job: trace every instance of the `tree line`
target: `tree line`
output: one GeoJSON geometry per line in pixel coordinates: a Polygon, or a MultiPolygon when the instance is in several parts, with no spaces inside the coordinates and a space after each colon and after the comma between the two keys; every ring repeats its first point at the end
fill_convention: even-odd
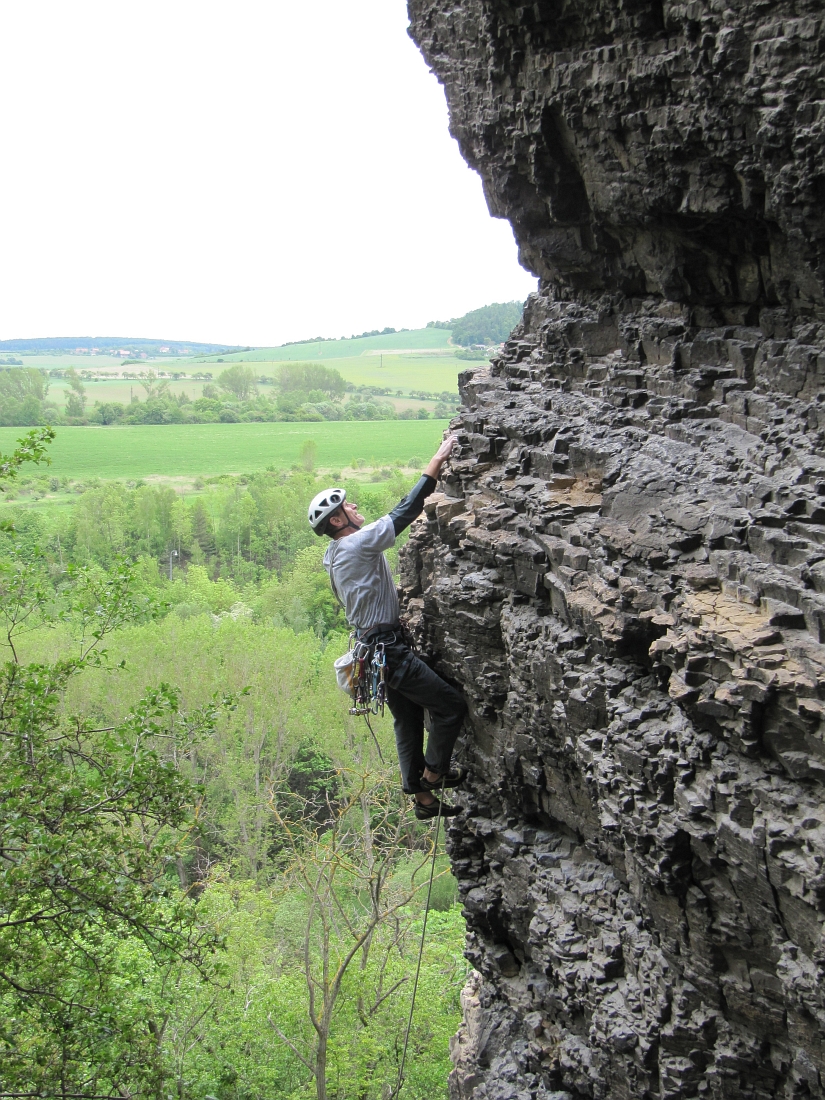
{"type": "MultiPolygon", "coordinates": [[[[176,424],[199,423],[368,421],[415,417],[429,419],[430,411],[422,407],[413,413],[406,410],[398,415],[392,402],[384,399],[390,391],[367,386],[357,388],[346,383],[338,370],[316,363],[282,364],[273,376],[259,376],[252,366],[240,363],[224,369],[215,380],[204,383],[201,396],[193,399],[186,392],[173,393],[169,379],[161,379],[150,369],[137,376],[145,397],[134,393],[130,402],[100,401],[90,402],[87,383],[73,367],[60,372],[68,384],[64,409],[49,397],[51,378],[45,369],[26,367],[0,369],[0,424],[8,426],[31,426],[45,424],[176,424]]],[[[443,393],[436,396],[435,416],[452,417],[458,405],[458,394],[443,393]]]]}
{"type": "MultiPolygon", "coordinates": [[[[298,465],[290,471],[270,470],[248,475],[225,475],[197,481],[200,490],[184,497],[165,485],[111,481],[78,483],[78,497],[70,509],[27,509],[16,514],[16,546],[40,546],[57,569],[71,562],[109,566],[121,556],[156,562],[161,573],[166,576],[171,554],[173,577],[193,566],[205,567],[211,582],[229,578],[239,584],[268,583],[292,568],[301,550],[323,546],[306,521],[306,502],[323,486],[313,471],[298,465]]],[[[386,512],[409,488],[412,480],[396,466],[374,471],[372,483],[346,478],[342,484],[373,519],[386,512]]],[[[314,444],[309,440],[303,445],[304,462],[312,466],[314,444]]]]}

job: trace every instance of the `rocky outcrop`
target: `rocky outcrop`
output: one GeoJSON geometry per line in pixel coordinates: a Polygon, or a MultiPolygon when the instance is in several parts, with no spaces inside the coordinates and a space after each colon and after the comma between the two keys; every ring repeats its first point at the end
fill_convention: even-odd
{"type": "Polygon", "coordinates": [[[465,1021],[454,1045],[453,1098],[819,1097],[825,1095],[825,996],[823,990],[825,891],[825,310],[823,306],[822,30],[819,6],[752,0],[733,9],[697,3],[411,0],[412,31],[448,92],[452,127],[468,160],[481,172],[493,211],[509,216],[525,259],[542,279],[518,329],[492,365],[461,376],[460,455],[412,536],[401,566],[408,607],[441,670],[464,688],[472,716],[461,751],[473,770],[464,815],[450,832],[451,855],[465,908],[474,976],[464,993],[465,1021]]]}
{"type": "Polygon", "coordinates": [[[446,90],[453,132],[467,161],[481,174],[492,213],[510,219],[526,266],[551,283],[581,293],[617,291],[627,295],[655,294],[715,311],[728,323],[742,323],[754,307],[783,305],[797,314],[823,313],[825,265],[825,178],[823,168],[822,8],[818,0],[739,0],[728,5],[694,0],[533,0],[408,0],[413,34],[446,90]]]}

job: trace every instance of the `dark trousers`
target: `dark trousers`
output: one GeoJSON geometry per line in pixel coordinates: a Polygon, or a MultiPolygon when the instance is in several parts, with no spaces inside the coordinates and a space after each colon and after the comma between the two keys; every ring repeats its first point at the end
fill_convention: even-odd
{"type": "Polygon", "coordinates": [[[460,732],[467,708],[463,696],[421,661],[405,643],[397,639],[385,645],[387,664],[387,702],[394,719],[394,728],[404,793],[414,794],[423,790],[419,782],[425,767],[442,774],[449,771],[452,751],[460,732]],[[429,733],[426,756],[424,752],[424,709],[429,713],[429,733]]]}

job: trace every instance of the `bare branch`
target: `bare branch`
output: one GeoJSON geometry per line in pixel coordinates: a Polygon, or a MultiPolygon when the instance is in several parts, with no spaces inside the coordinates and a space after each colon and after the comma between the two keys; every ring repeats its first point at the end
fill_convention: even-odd
{"type": "Polygon", "coordinates": [[[271,1013],[267,1015],[267,1019],[273,1029],[278,1035],[289,1047],[307,1069],[309,1070],[314,1078],[316,1074],[314,1067],[310,1063],[301,1053],[294,1043],[280,1030],[274,1022],[271,1013]]]}

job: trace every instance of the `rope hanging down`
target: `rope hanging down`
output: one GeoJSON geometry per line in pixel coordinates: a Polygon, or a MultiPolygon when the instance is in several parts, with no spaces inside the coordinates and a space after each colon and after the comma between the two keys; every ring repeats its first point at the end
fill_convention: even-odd
{"type": "Polygon", "coordinates": [[[391,1100],[397,1100],[403,1087],[404,1081],[404,1071],[413,1018],[423,954],[435,867],[442,814],[442,801],[444,790],[444,777],[442,777],[442,784],[440,792],[439,809],[436,821],[436,829],[424,917],[409,1014],[396,1087],[391,1094],[391,1100]]]}

